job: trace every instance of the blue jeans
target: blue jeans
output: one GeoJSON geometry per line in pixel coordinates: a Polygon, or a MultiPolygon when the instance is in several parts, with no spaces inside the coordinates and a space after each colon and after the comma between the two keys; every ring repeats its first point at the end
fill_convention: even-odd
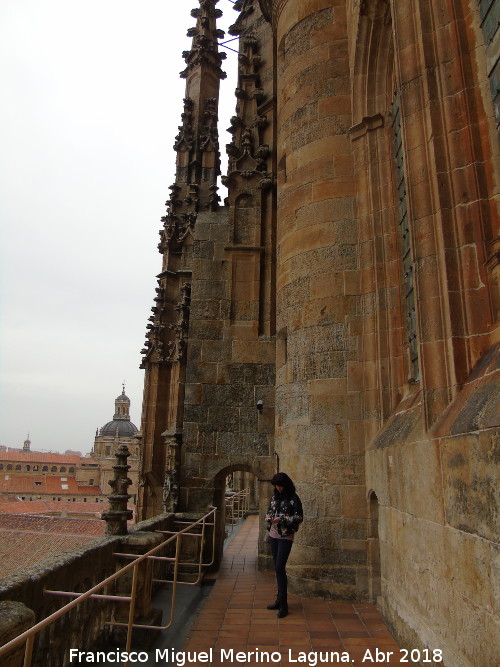
{"type": "Polygon", "coordinates": [[[270,537],[270,545],[272,554],[276,577],[278,592],[277,598],[281,604],[287,604],[287,585],[286,564],[293,544],[293,540],[283,539],[279,539],[270,537]]]}

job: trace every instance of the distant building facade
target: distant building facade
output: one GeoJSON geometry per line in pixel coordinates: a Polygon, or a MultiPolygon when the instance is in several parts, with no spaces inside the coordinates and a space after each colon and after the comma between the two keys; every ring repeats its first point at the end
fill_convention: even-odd
{"type": "Polygon", "coordinates": [[[9,450],[0,452],[0,495],[6,499],[62,501],[79,502],[105,502],[107,493],[101,489],[99,464],[86,457],[72,455],[38,452],[34,451],[9,450]]]}
{"type": "Polygon", "coordinates": [[[91,455],[84,457],[77,453],[58,454],[32,451],[29,436],[25,441],[22,449],[0,448],[0,496],[9,500],[33,501],[38,500],[53,501],[104,503],[111,492],[108,482],[113,476],[113,465],[117,462],[113,454],[121,444],[127,445],[131,453],[128,463],[131,467],[129,474],[132,484],[129,488],[131,506],[135,505],[138,480],[139,446],[136,436],[138,429],[130,420],[130,400],[124,390],[115,400],[115,412],[112,420],[97,431],[91,455]]]}

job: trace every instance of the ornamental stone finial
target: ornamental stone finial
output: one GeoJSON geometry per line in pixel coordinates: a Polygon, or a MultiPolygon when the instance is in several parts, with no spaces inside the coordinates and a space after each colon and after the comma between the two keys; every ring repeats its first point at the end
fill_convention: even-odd
{"type": "Polygon", "coordinates": [[[103,512],[101,517],[106,523],[106,535],[123,535],[127,534],[127,521],[131,519],[133,515],[132,511],[127,508],[127,503],[131,496],[127,493],[128,487],[133,482],[127,477],[127,473],[131,466],[127,464],[127,459],[131,454],[126,445],[122,444],[118,448],[116,452],[116,457],[117,463],[113,466],[114,474],[114,478],[108,482],[114,491],[108,496],[109,502],[109,509],[103,512]]]}

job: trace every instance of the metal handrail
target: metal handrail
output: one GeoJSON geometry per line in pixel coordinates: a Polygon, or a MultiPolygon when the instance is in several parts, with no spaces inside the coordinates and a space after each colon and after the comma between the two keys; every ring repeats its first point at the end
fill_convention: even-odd
{"type": "Polygon", "coordinates": [[[246,488],[230,496],[226,497],[226,521],[231,527],[231,532],[235,524],[248,512],[249,506],[249,489],[246,488]],[[227,521],[228,515],[229,517],[229,521],[227,521]]]}
{"type": "MultiPolygon", "coordinates": [[[[75,599],[13,639],[0,647],[0,658],[25,642],[24,667],[31,667],[34,642],[37,633],[53,623],[83,602],[90,598],[121,602],[126,601],[130,602],[128,620],[125,624],[110,621],[105,624],[110,625],[127,627],[126,652],[128,658],[131,646],[133,628],[153,629],[167,630],[172,624],[174,619],[176,595],[176,587],[178,583],[178,571],[182,536],[195,526],[201,523],[203,538],[207,518],[213,516],[213,523],[206,524],[213,526],[213,545],[212,562],[208,564],[202,563],[202,553],[205,539],[200,540],[200,562],[203,566],[212,565],[214,561],[215,547],[216,507],[201,518],[193,522],[144,554],[138,555],[134,561],[126,565],[84,593],[45,590],[44,594],[68,597],[77,596],[75,599]],[[133,622],[137,594],[138,570],[139,565],[146,560],[152,558],[156,553],[175,539],[176,543],[171,607],[169,624],[162,626],[151,626],[135,624],[133,622]],[[97,592],[132,569],[132,583],[130,596],[97,595],[97,592]]],[[[124,667],[128,667],[128,659],[123,663],[124,667]]]]}

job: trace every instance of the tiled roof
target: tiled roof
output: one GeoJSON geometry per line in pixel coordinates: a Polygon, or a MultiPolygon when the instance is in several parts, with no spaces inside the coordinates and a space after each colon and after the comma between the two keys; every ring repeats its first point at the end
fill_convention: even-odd
{"type": "Polygon", "coordinates": [[[93,462],[93,459],[86,457],[81,457],[77,455],[70,455],[53,453],[35,452],[11,451],[0,451],[0,461],[34,462],[35,463],[48,463],[71,464],[75,465],[81,463],[86,463],[93,462]]]}
{"type": "Polygon", "coordinates": [[[79,486],[74,477],[62,475],[26,475],[9,472],[0,472],[0,493],[41,495],[39,494],[77,495],[103,495],[98,486],[79,486]]]}
{"type": "Polygon", "coordinates": [[[68,505],[66,502],[58,501],[39,500],[31,501],[19,501],[17,500],[9,501],[0,497],[0,513],[17,514],[28,514],[32,515],[41,514],[48,515],[63,512],[69,516],[86,514],[89,517],[100,518],[102,512],[109,506],[104,502],[75,502],[68,505]]]}
{"type": "Polygon", "coordinates": [[[80,536],[101,536],[105,534],[105,522],[99,519],[86,519],[62,517],[35,516],[14,514],[0,513],[0,542],[3,542],[3,531],[17,531],[33,533],[38,535],[48,533],[52,535],[57,534],[80,536]]]}
{"type": "Polygon", "coordinates": [[[75,536],[44,534],[40,535],[31,533],[21,533],[5,531],[0,531],[0,560],[2,564],[2,577],[7,577],[14,574],[18,574],[30,567],[40,562],[68,551],[72,551],[96,539],[95,536],[75,536]]]}

